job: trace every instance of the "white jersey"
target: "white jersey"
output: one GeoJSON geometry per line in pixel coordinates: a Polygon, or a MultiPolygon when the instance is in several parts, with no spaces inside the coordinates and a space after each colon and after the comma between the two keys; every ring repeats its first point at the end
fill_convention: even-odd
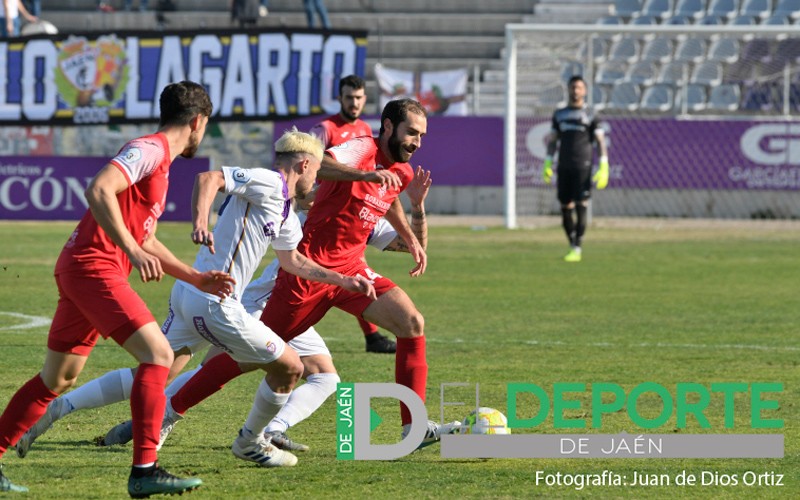
{"type": "MultiPolygon", "coordinates": [[[[219,217],[214,229],[215,254],[211,253],[207,247],[201,247],[193,267],[200,271],[219,270],[229,273],[236,281],[233,292],[227,300],[240,300],[243,292],[270,246],[277,250],[294,250],[302,237],[301,224],[291,207],[287,186],[281,173],[260,168],[244,169],[237,167],[222,167],[225,183],[224,192],[229,195],[220,209],[219,217]]],[[[217,296],[203,293],[187,283],[178,281],[181,285],[218,302],[217,296]]]]}
{"type": "MultiPolygon", "coordinates": [[[[279,261],[275,258],[264,270],[260,277],[250,283],[246,288],[242,296],[241,301],[246,310],[255,317],[259,319],[274,286],[280,267],[279,261]]],[[[393,226],[382,217],[375,226],[368,240],[368,244],[381,250],[385,249],[395,238],[397,234],[393,226]]],[[[297,214],[301,224],[305,222],[306,216],[306,212],[301,212],[297,214]]]]}

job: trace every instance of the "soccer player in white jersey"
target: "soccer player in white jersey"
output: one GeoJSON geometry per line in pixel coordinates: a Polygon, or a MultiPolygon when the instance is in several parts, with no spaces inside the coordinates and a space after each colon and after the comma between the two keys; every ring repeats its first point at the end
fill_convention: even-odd
{"type": "MultiPolygon", "coordinates": [[[[226,269],[237,282],[232,293],[225,301],[201,292],[195,293],[180,281],[176,282],[170,300],[170,313],[162,327],[176,356],[171,372],[179,372],[193,353],[211,344],[235,359],[242,370],[263,369],[269,373],[270,384],[264,379],[259,387],[252,410],[232,447],[235,456],[266,466],[290,466],[296,463],[296,456],[271,446],[261,431],[286,401],[303,368],[297,354],[261,322],[247,314],[240,301],[242,293],[269,247],[273,247],[283,268],[307,279],[331,284],[375,298],[374,288],[366,279],[347,277],[323,268],[297,252],[296,247],[302,235],[300,222],[291,207],[292,197],[305,197],[312,189],[322,156],[322,145],[314,136],[293,130],[287,133],[276,142],[275,171],[224,166],[221,171],[205,172],[198,175],[193,196],[193,242],[204,245],[194,262],[197,269],[226,269]],[[208,228],[208,213],[216,192],[229,194],[220,211],[220,218],[213,233],[208,228]]],[[[125,385],[124,376],[116,375],[117,385],[125,385]]],[[[47,412],[52,416],[63,413],[59,407],[47,412]]],[[[45,429],[50,425],[45,420],[42,424],[45,429]]],[[[124,397],[125,389],[119,391],[124,397]]]]}
{"type": "MultiPolygon", "coordinates": [[[[331,355],[324,341],[315,328],[311,328],[287,343],[297,352],[304,367],[303,378],[306,382],[293,390],[285,405],[270,422],[265,430],[265,437],[278,448],[289,451],[307,451],[309,447],[288,437],[286,431],[314,413],[335,390],[340,379],[333,364],[331,355]]],[[[431,184],[430,172],[418,168],[406,191],[410,200],[412,213],[417,215],[412,218],[411,228],[424,249],[427,245],[427,227],[424,202],[431,184]]],[[[242,305],[254,318],[259,319],[273,289],[280,265],[279,259],[275,259],[264,270],[261,275],[247,286],[241,298],[242,305]]],[[[409,252],[406,244],[393,227],[384,218],[375,225],[367,244],[383,251],[409,252]]],[[[101,444],[108,445],[127,443],[131,438],[131,422],[127,421],[117,425],[107,433],[101,444]]],[[[168,397],[174,395],[201,367],[180,374],[168,387],[166,391],[168,397]]],[[[303,223],[314,196],[308,196],[303,200],[297,200],[299,220],[303,223]]],[[[222,352],[213,346],[206,355],[206,360],[222,352]]]]}

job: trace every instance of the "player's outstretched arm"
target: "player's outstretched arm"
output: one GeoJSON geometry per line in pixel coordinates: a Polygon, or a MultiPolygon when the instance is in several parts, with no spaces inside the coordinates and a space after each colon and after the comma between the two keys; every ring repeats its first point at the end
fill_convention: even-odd
{"type": "Polygon", "coordinates": [[[275,252],[281,265],[281,268],[290,273],[311,281],[315,281],[329,284],[341,287],[349,291],[365,294],[374,301],[377,297],[374,287],[367,279],[360,275],[353,277],[334,272],[317,264],[317,263],[301,254],[296,250],[277,250],[276,248],[275,252]]]}
{"type": "MultiPolygon", "coordinates": [[[[424,201],[428,193],[431,183],[430,171],[427,171],[418,166],[414,177],[407,187],[405,191],[409,198],[411,206],[411,229],[423,249],[427,250],[427,225],[424,201]]],[[[385,246],[382,250],[387,251],[404,252],[408,253],[409,249],[405,242],[400,236],[396,236],[389,244],[385,246]]]]}
{"type": "Polygon", "coordinates": [[[403,239],[416,264],[409,274],[413,277],[419,276],[425,272],[427,264],[427,257],[425,251],[410,227],[406,218],[404,210],[399,199],[395,199],[384,217],[394,228],[397,232],[398,236],[403,239]]]}
{"type": "Polygon", "coordinates": [[[215,253],[213,234],[209,227],[209,215],[212,203],[217,193],[223,191],[225,186],[224,174],[220,171],[199,172],[196,176],[192,196],[192,212],[193,230],[191,235],[192,241],[196,244],[206,245],[212,254],[215,253]]]}
{"type": "Polygon", "coordinates": [[[402,189],[402,185],[398,176],[393,172],[386,170],[364,171],[343,164],[326,155],[321,162],[321,167],[317,175],[317,179],[339,181],[362,181],[378,183],[384,185],[388,188],[393,188],[402,189]]]}
{"type": "Polygon", "coordinates": [[[201,272],[182,262],[162,243],[156,238],[155,231],[144,243],[142,248],[150,254],[158,258],[164,271],[173,277],[191,284],[203,291],[217,296],[224,299],[232,293],[235,280],[227,273],[215,270],[201,272]]]}
{"type": "Polygon", "coordinates": [[[127,179],[117,167],[109,163],[93,178],[85,192],[85,196],[90,209],[96,221],[116,245],[125,252],[133,266],[138,271],[143,282],[158,281],[163,277],[164,272],[158,259],[141,248],[136,240],[125,225],[116,195],[129,187],[127,179]]]}

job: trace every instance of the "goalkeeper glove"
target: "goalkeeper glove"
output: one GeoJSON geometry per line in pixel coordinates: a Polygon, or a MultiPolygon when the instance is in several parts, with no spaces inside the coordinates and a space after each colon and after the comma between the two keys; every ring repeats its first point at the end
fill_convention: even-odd
{"type": "Polygon", "coordinates": [[[599,159],[598,171],[594,175],[592,180],[595,182],[597,189],[601,190],[605,189],[608,183],[609,177],[609,167],[608,160],[607,156],[601,156],[599,159]]]}
{"type": "Polygon", "coordinates": [[[550,184],[552,179],[553,173],[552,167],[553,161],[552,156],[548,155],[544,161],[542,175],[542,179],[546,184],[550,184]]]}

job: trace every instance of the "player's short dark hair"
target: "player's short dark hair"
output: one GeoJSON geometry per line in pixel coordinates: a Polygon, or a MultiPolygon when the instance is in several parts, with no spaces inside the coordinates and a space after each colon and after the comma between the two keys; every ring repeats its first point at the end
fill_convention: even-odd
{"type": "Polygon", "coordinates": [[[199,114],[210,117],[213,109],[209,95],[202,85],[189,81],[184,81],[170,84],[165,87],[160,96],[160,127],[171,125],[179,126],[188,125],[193,118],[199,114]]]}
{"type": "Polygon", "coordinates": [[[579,81],[585,84],[585,82],[584,78],[580,75],[573,75],[568,81],[568,85],[570,85],[574,82],[579,81]]]}
{"type": "Polygon", "coordinates": [[[409,112],[417,114],[427,118],[427,113],[424,107],[416,100],[409,98],[404,98],[390,101],[384,107],[381,117],[381,125],[379,135],[382,135],[384,131],[384,121],[388,118],[396,129],[398,125],[406,120],[409,112]]]}
{"type": "Polygon", "coordinates": [[[366,84],[365,80],[358,76],[353,74],[344,77],[340,79],[339,84],[339,94],[341,95],[344,87],[348,86],[356,90],[365,88],[366,84]]]}

